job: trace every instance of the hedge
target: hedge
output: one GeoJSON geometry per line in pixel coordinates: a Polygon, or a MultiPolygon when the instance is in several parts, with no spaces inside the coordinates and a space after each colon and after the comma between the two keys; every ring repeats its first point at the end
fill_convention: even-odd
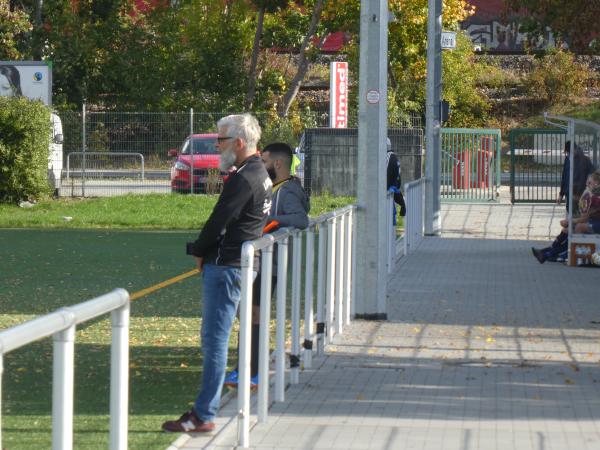
{"type": "Polygon", "coordinates": [[[49,108],[38,101],[32,101],[22,97],[16,98],[0,97],[0,202],[9,203],[27,199],[32,200],[48,196],[52,190],[48,182],[48,163],[51,125],[49,108]]]}

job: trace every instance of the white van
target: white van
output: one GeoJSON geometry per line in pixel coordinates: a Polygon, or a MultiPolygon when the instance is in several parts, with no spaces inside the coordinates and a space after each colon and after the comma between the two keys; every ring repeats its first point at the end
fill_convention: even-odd
{"type": "Polygon", "coordinates": [[[48,165],[48,177],[50,184],[54,189],[56,196],[61,184],[61,176],[63,165],[63,139],[64,141],[61,118],[56,114],[51,112],[51,121],[52,123],[49,150],[48,165]]]}

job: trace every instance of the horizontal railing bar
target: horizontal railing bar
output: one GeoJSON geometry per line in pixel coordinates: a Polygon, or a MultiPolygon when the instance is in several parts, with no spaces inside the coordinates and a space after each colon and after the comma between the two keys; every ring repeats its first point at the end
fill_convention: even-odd
{"type": "Polygon", "coordinates": [[[129,294],[123,289],[116,289],[111,292],[96,298],[74,306],[62,308],[54,312],[4,330],[0,332],[0,353],[6,353],[66,329],[75,324],[81,323],[121,307],[127,303],[129,294]]]}

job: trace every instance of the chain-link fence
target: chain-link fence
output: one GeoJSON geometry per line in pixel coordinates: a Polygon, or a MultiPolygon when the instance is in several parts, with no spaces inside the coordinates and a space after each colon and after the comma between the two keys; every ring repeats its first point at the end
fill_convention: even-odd
{"type": "MultiPolygon", "coordinates": [[[[64,137],[62,162],[54,165],[63,166],[58,191],[60,196],[104,196],[130,193],[181,192],[181,186],[174,184],[176,158],[172,150],[180,151],[183,144],[190,135],[198,134],[215,133],[217,120],[231,113],[225,112],[124,112],[107,112],[87,111],[83,108],[80,112],[68,111],[59,112],[64,137]]],[[[307,110],[297,114],[292,119],[282,119],[272,112],[254,112],[263,129],[263,142],[278,140],[286,141],[296,147],[305,128],[317,129],[328,126],[328,112],[307,110]]],[[[405,114],[390,121],[390,125],[402,129],[421,128],[421,116],[405,114]]],[[[195,180],[189,184],[192,192],[205,191],[197,187],[203,180],[195,180]]],[[[214,167],[203,167],[199,169],[194,165],[194,176],[214,167]]],[[[349,124],[357,123],[357,113],[352,113],[349,118],[349,124]]],[[[407,171],[407,180],[413,179],[407,171]]]]}

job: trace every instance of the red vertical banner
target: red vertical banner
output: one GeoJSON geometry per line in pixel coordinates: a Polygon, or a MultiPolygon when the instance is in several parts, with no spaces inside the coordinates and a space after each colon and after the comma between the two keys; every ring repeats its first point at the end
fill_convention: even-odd
{"type": "Polygon", "coordinates": [[[348,121],[348,62],[332,62],[330,65],[330,128],[346,128],[348,121]]]}

